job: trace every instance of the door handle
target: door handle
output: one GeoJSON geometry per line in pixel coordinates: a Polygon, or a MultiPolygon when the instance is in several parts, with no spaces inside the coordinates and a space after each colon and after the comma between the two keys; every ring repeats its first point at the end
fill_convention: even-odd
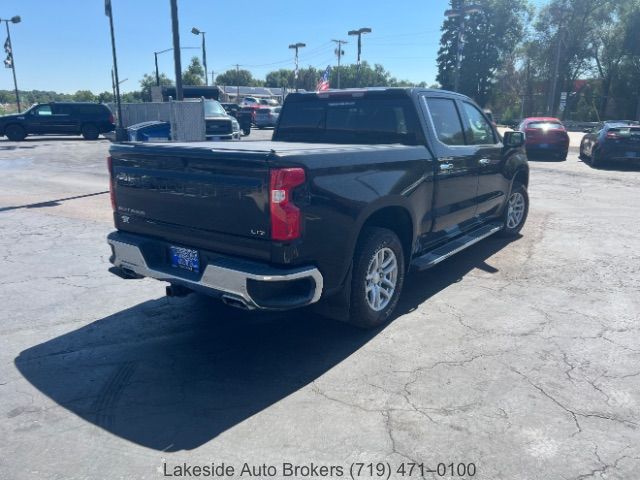
{"type": "Polygon", "coordinates": [[[479,164],[485,166],[490,164],[490,159],[484,158],[482,158],[479,160],[479,164]]]}
{"type": "Polygon", "coordinates": [[[441,170],[445,171],[453,169],[453,164],[451,163],[443,163],[439,165],[440,169],[441,170]]]}

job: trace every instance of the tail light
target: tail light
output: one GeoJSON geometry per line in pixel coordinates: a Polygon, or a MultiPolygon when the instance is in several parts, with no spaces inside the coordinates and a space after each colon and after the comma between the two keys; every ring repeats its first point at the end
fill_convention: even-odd
{"type": "Polygon", "coordinates": [[[107,163],[109,175],[109,187],[111,206],[114,213],[116,209],[115,194],[115,186],[114,181],[113,164],[112,157],[108,155],[107,159],[107,163]]]}
{"type": "Polygon", "coordinates": [[[305,171],[301,168],[284,168],[271,170],[270,183],[270,202],[271,224],[271,238],[274,240],[287,241],[299,238],[301,231],[301,213],[299,208],[295,206],[292,200],[292,193],[294,188],[305,182],[305,171]]]}
{"type": "Polygon", "coordinates": [[[109,119],[109,123],[114,124],[115,124],[115,118],[113,114],[110,114],[109,119]]]}
{"type": "Polygon", "coordinates": [[[618,134],[619,133],[613,131],[610,131],[606,133],[606,138],[609,139],[618,139],[622,137],[618,134]]]}

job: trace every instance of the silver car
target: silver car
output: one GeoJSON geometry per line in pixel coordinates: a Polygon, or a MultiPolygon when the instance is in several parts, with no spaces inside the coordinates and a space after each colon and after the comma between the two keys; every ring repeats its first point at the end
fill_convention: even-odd
{"type": "Polygon", "coordinates": [[[256,112],[255,121],[256,126],[260,129],[268,127],[275,127],[277,123],[281,109],[281,107],[263,107],[259,108],[256,112]]]}

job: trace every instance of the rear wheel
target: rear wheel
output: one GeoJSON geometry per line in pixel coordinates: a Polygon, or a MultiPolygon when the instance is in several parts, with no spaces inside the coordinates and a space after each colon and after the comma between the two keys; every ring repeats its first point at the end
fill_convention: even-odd
{"type": "Polygon", "coordinates": [[[599,149],[593,149],[592,152],[590,160],[590,164],[593,168],[597,168],[601,167],[603,163],[602,156],[602,155],[599,149]]]}
{"type": "Polygon", "coordinates": [[[9,125],[5,130],[5,134],[9,140],[14,141],[23,141],[26,136],[26,132],[23,126],[17,125],[9,125]]]}
{"type": "Polygon", "coordinates": [[[384,228],[372,227],[364,229],[354,256],[351,294],[350,323],[361,328],[373,328],[388,322],[397,304],[403,285],[405,273],[404,252],[398,236],[392,231],[384,228]]]}
{"type": "Polygon", "coordinates": [[[510,196],[507,202],[503,216],[504,227],[500,234],[506,237],[512,237],[517,235],[525,224],[528,215],[529,205],[529,199],[526,187],[519,183],[514,183],[510,196]]]}
{"type": "Polygon", "coordinates": [[[247,136],[251,133],[251,129],[247,127],[246,127],[242,129],[244,135],[247,136]]]}
{"type": "Polygon", "coordinates": [[[99,131],[96,125],[92,124],[85,124],[82,128],[82,136],[87,140],[96,140],[99,136],[99,131]]]}

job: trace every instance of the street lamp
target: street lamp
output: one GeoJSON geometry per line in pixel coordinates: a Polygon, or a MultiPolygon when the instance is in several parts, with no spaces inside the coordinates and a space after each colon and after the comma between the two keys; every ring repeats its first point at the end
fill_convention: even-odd
{"type": "Polygon", "coordinates": [[[205,75],[204,75],[205,83],[208,87],[208,82],[207,65],[206,56],[205,37],[205,33],[207,32],[202,31],[195,27],[193,27],[191,31],[194,35],[202,35],[202,50],[203,64],[205,75]]]}
{"type": "Polygon", "coordinates": [[[365,27],[355,30],[350,30],[347,35],[354,36],[358,36],[357,45],[357,75],[356,86],[359,86],[360,82],[361,60],[361,40],[362,34],[371,33],[373,29],[365,27]]]}
{"type": "Polygon", "coordinates": [[[19,113],[21,113],[21,109],[19,93],[16,76],[15,68],[15,64],[10,35],[9,22],[16,24],[21,22],[21,16],[14,16],[10,19],[0,19],[0,22],[5,22],[6,26],[7,35],[7,39],[4,46],[7,54],[7,57],[4,62],[6,67],[12,69],[17,108],[19,113]]]}
{"type": "MultiPolygon", "coordinates": [[[[155,65],[156,85],[160,87],[160,81],[158,65],[158,55],[164,53],[168,52],[173,50],[173,48],[169,48],[164,50],[154,52],[155,61],[155,65]]],[[[180,49],[196,49],[199,47],[180,47],[180,49]]]]}
{"type": "Polygon", "coordinates": [[[471,5],[465,6],[464,4],[459,8],[446,10],[444,14],[448,18],[453,18],[460,17],[457,39],[456,66],[456,70],[454,80],[454,91],[458,92],[459,87],[461,63],[464,44],[464,39],[463,35],[465,26],[465,20],[466,16],[475,13],[479,13],[483,11],[481,7],[477,5],[471,5]]]}
{"type": "Polygon", "coordinates": [[[288,48],[291,49],[295,49],[295,61],[294,82],[294,86],[297,93],[298,90],[298,52],[300,48],[302,48],[306,47],[306,43],[304,43],[299,42],[294,44],[290,44],[288,48]]]}

